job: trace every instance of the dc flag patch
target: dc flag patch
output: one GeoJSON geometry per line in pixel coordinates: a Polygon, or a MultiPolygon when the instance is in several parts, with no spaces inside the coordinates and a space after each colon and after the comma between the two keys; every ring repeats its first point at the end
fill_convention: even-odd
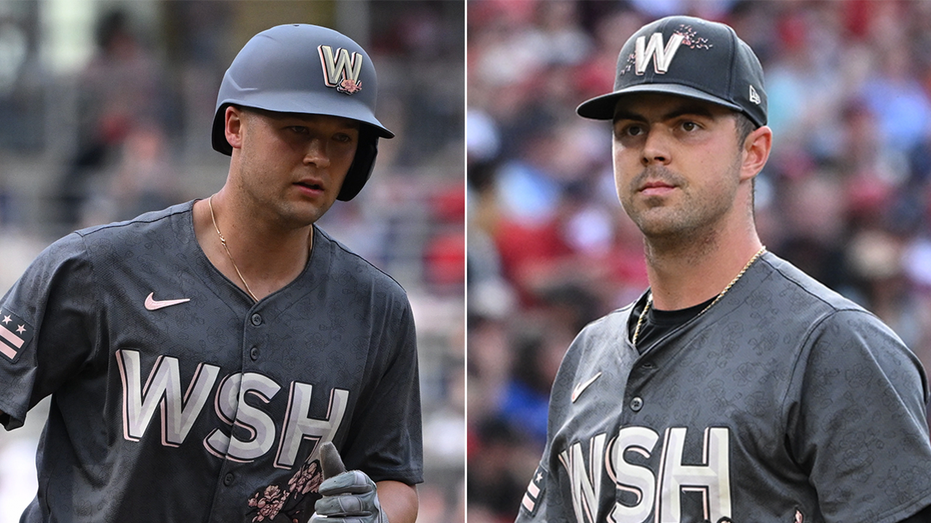
{"type": "Polygon", "coordinates": [[[535,514],[537,508],[545,492],[545,487],[546,471],[540,464],[537,468],[522,499],[521,506],[522,510],[526,510],[531,516],[535,514]]]}
{"type": "Polygon", "coordinates": [[[8,309],[4,308],[0,308],[0,353],[8,359],[12,361],[31,340],[34,333],[34,329],[30,324],[8,309]]]}

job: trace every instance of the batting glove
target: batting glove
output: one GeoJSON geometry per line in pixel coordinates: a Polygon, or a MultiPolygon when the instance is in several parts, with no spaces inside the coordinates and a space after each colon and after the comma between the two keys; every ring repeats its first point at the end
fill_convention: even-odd
{"type": "Polygon", "coordinates": [[[308,522],[312,523],[388,523],[387,517],[380,507],[375,482],[362,471],[356,470],[347,471],[334,445],[330,442],[325,442],[321,449],[321,464],[324,481],[320,485],[318,491],[323,497],[315,502],[315,512],[308,522]]]}

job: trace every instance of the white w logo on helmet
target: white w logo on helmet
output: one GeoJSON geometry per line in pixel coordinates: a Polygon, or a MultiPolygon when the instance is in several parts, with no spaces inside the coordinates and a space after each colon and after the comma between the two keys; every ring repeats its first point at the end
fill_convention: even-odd
{"type": "Polygon", "coordinates": [[[362,86],[359,78],[362,66],[363,57],[360,53],[354,52],[350,55],[349,51],[343,48],[338,48],[334,54],[332,47],[325,45],[319,45],[318,49],[322,64],[325,84],[329,87],[334,87],[337,91],[347,94],[352,94],[361,90],[362,86]]]}
{"type": "Polygon", "coordinates": [[[647,44],[645,36],[641,36],[636,39],[635,46],[635,71],[637,75],[643,75],[651,58],[653,59],[654,69],[657,74],[664,74],[667,72],[672,60],[685,36],[678,33],[674,33],[664,47],[662,33],[654,33],[647,44]]]}

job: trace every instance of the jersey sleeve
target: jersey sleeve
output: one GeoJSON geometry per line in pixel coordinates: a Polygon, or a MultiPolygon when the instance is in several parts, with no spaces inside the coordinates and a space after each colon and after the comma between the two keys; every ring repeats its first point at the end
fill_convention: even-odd
{"type": "Polygon", "coordinates": [[[536,469],[522,498],[516,523],[524,523],[552,521],[567,521],[569,515],[560,513],[559,504],[551,499],[554,495],[558,495],[559,490],[555,486],[556,479],[547,468],[545,458],[536,469]]]}
{"type": "Polygon", "coordinates": [[[8,431],[22,426],[28,411],[42,399],[52,393],[66,380],[80,371],[92,357],[96,343],[95,327],[99,308],[94,306],[96,290],[92,282],[92,267],[86,256],[83,239],[77,234],[72,234],[50,245],[33,262],[0,301],[0,409],[3,413],[0,421],[8,431]]]}
{"type": "Polygon", "coordinates": [[[565,360],[572,359],[568,355],[562,362],[550,396],[548,418],[548,433],[541,460],[530,478],[525,492],[521,500],[516,523],[525,523],[555,521],[570,521],[572,515],[562,512],[560,503],[559,470],[553,448],[554,428],[562,417],[561,409],[555,408],[561,393],[561,384],[564,380],[558,378],[569,372],[567,368],[571,365],[565,360]]]}
{"type": "Polygon", "coordinates": [[[788,413],[788,437],[795,459],[808,474],[817,491],[822,513],[829,522],[862,522],[890,523],[902,520],[931,503],[931,447],[925,415],[928,393],[927,379],[917,359],[889,329],[868,312],[851,310],[836,312],[813,331],[809,352],[794,374],[788,413]]]}
{"type": "Polygon", "coordinates": [[[364,471],[375,481],[393,480],[415,485],[423,481],[422,423],[416,336],[413,315],[405,294],[389,301],[381,333],[375,343],[375,363],[371,384],[362,394],[357,411],[353,415],[352,422],[343,451],[346,466],[364,471]]]}
{"type": "Polygon", "coordinates": [[[565,466],[560,463],[559,452],[560,446],[565,445],[565,427],[573,422],[570,410],[573,384],[582,365],[583,354],[596,351],[600,345],[598,340],[607,332],[615,332],[613,326],[605,327],[605,323],[615,319],[614,315],[597,320],[586,326],[575,338],[567,349],[553,382],[549,399],[547,436],[541,460],[529,482],[520,505],[516,523],[576,521],[575,504],[577,500],[573,499],[565,466]]]}

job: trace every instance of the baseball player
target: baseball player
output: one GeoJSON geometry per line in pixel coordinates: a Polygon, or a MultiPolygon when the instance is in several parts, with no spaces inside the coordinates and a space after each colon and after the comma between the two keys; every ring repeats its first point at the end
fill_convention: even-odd
{"type": "Polygon", "coordinates": [[[675,15],[641,27],[620,50],[614,92],[584,102],[577,109],[579,116],[613,122],[613,157],[617,192],[624,209],[643,232],[650,287],[637,301],[589,324],[571,344],[551,390],[546,448],[521,504],[517,521],[630,522],[813,522],[931,522],[931,444],[926,423],[927,379],[917,359],[891,330],[870,313],[833,292],[764,248],[757,234],[753,216],[753,180],[766,163],[772,144],[761,65],[751,49],[726,25],[675,15]]]}
{"type": "Polygon", "coordinates": [[[319,500],[317,519],[397,523],[414,521],[417,509],[416,484],[422,481],[421,419],[414,324],[407,296],[399,284],[313,225],[336,200],[352,199],[369,179],[380,139],[394,136],[374,116],[377,85],[372,60],[358,44],[336,31],[317,26],[294,24],[274,27],[254,36],[235,58],[221,82],[212,132],[213,148],[231,157],[227,182],[214,196],[142,215],[134,220],[89,228],[68,235],[43,251],[0,302],[0,418],[7,430],[20,426],[31,407],[51,393],[51,410],[37,457],[39,492],[22,517],[23,522],[309,521],[319,500]],[[332,441],[349,471],[325,479],[320,462],[321,446],[332,441]]]}

